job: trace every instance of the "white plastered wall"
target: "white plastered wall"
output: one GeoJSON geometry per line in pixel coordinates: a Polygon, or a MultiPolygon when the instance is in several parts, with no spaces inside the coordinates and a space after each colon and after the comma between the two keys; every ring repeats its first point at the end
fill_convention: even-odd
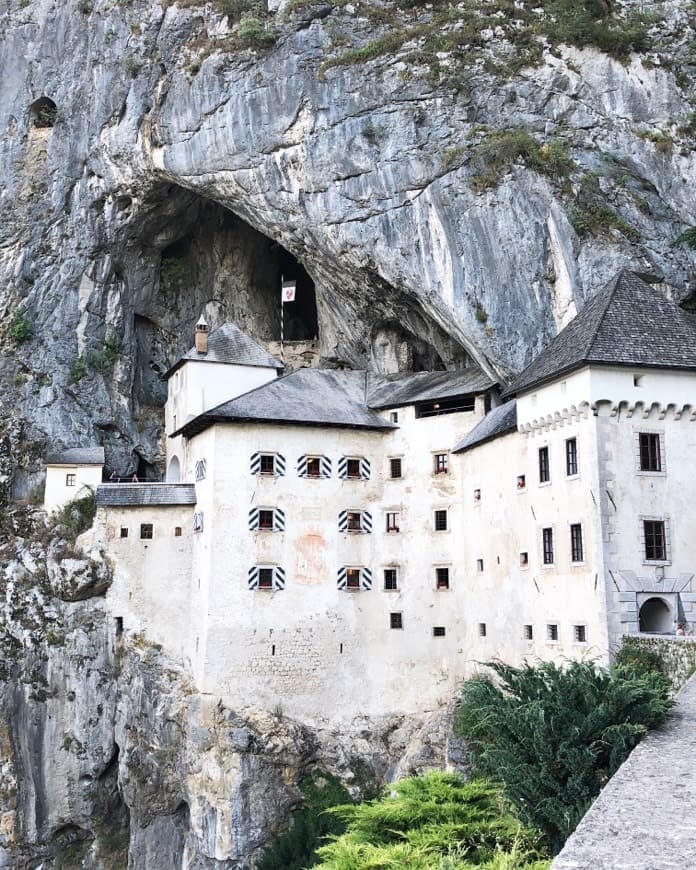
{"type": "Polygon", "coordinates": [[[74,499],[79,498],[94,492],[102,480],[102,465],[46,465],[46,480],[44,500],[44,509],[49,512],[55,511],[74,499]],[[68,486],[67,482],[70,475],[74,475],[74,484],[68,486]]]}

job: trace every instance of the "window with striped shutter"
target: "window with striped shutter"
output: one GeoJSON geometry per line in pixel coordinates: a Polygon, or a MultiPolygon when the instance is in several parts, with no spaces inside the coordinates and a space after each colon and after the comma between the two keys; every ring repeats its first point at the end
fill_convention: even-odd
{"type": "Polygon", "coordinates": [[[248,589],[254,591],[260,590],[277,591],[282,591],[285,587],[285,570],[280,566],[256,565],[249,569],[248,576],[248,589]]]}
{"type": "Polygon", "coordinates": [[[365,480],[370,479],[371,467],[369,460],[363,457],[348,457],[344,456],[339,459],[338,464],[338,476],[342,479],[361,479],[365,480]]]}
{"type": "Polygon", "coordinates": [[[298,458],[297,465],[297,473],[299,477],[318,479],[330,478],[332,469],[331,464],[331,460],[325,456],[319,456],[305,455],[298,458]]]}
{"type": "Polygon", "coordinates": [[[280,476],[285,475],[286,467],[286,461],[284,455],[277,453],[269,453],[255,452],[250,459],[250,471],[252,475],[269,476],[280,476]]]}
{"type": "Polygon", "coordinates": [[[357,533],[372,533],[372,519],[371,515],[368,511],[360,510],[342,510],[338,516],[338,528],[339,532],[344,533],[350,532],[357,533]]]}
{"type": "Polygon", "coordinates": [[[249,529],[253,531],[285,531],[285,514],[282,509],[275,507],[254,507],[249,512],[249,529]]]}
{"type": "Polygon", "coordinates": [[[345,566],[339,569],[337,579],[337,586],[339,590],[348,591],[369,591],[372,587],[372,572],[368,568],[356,566],[345,566]]]}

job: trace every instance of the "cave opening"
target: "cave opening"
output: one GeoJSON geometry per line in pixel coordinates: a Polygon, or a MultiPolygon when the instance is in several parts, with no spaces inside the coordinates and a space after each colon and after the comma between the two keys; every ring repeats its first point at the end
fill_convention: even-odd
{"type": "Polygon", "coordinates": [[[34,128],[52,128],[56,121],[58,109],[56,103],[50,98],[46,96],[42,96],[33,102],[29,107],[30,115],[34,128]]]}

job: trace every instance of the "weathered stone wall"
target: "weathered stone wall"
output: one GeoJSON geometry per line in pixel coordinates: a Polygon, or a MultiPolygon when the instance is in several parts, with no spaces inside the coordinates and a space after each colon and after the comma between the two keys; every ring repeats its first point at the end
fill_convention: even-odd
{"type": "Polygon", "coordinates": [[[665,664],[668,675],[675,689],[679,691],[696,671],[696,638],[688,636],[675,636],[647,635],[643,634],[639,636],[630,635],[632,642],[659,654],[665,664]]]}

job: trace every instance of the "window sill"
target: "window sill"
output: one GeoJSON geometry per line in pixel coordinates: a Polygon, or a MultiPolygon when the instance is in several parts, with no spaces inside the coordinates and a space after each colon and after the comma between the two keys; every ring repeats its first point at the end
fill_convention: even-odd
{"type": "Polygon", "coordinates": [[[636,476],[642,476],[654,478],[657,477],[666,477],[666,471],[653,471],[640,469],[636,471],[636,476]]]}
{"type": "Polygon", "coordinates": [[[551,486],[552,481],[550,480],[547,481],[540,481],[538,482],[538,486],[539,488],[551,486]]]}
{"type": "Polygon", "coordinates": [[[402,590],[398,589],[382,589],[383,592],[390,594],[395,594],[400,592],[402,590]]]}
{"type": "Polygon", "coordinates": [[[654,567],[667,567],[672,565],[672,560],[671,559],[667,560],[643,560],[642,564],[647,566],[654,567]]]}
{"type": "Polygon", "coordinates": [[[569,481],[572,481],[579,480],[581,477],[579,473],[576,473],[571,475],[567,474],[565,475],[565,479],[569,481]]]}

